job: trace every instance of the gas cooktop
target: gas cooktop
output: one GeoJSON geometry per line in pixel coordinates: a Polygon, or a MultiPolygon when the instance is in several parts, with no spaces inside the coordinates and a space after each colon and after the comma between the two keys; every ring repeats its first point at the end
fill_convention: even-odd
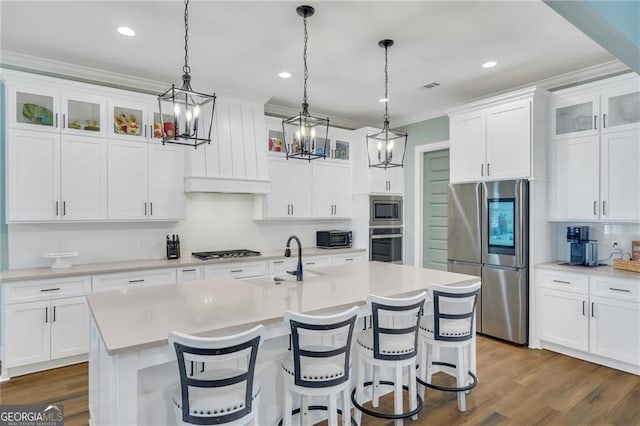
{"type": "Polygon", "coordinates": [[[211,251],[203,252],[193,252],[192,256],[202,260],[220,259],[235,258],[240,258],[247,257],[260,256],[261,252],[244,249],[239,249],[237,250],[211,251]]]}

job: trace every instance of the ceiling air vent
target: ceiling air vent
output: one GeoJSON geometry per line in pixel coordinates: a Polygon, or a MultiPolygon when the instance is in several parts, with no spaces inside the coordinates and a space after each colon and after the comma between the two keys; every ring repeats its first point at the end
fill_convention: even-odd
{"type": "Polygon", "coordinates": [[[429,89],[436,88],[434,87],[440,86],[440,83],[436,82],[432,82],[432,83],[427,84],[423,86],[424,88],[429,89]]]}

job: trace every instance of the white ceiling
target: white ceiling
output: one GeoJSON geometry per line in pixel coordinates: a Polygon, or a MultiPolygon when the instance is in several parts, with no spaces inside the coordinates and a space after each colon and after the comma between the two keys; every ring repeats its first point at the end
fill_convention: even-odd
{"type": "MultiPolygon", "coordinates": [[[[384,51],[376,45],[382,38],[392,38],[397,42],[389,51],[390,93],[390,113],[392,122],[422,114],[437,113],[450,106],[539,80],[613,60],[611,55],[541,2],[419,2],[311,1],[317,13],[308,20],[309,36],[309,101],[311,114],[336,116],[361,124],[380,125],[384,106],[377,101],[384,95],[384,51]],[[498,66],[491,69],[480,68],[486,60],[497,60],[498,66]],[[429,91],[420,86],[436,81],[442,85],[429,91]]],[[[46,1],[40,2],[2,0],[1,6],[1,50],[40,57],[165,82],[180,82],[184,43],[182,1],[46,1]],[[116,27],[123,25],[134,27],[137,37],[129,38],[117,34],[116,27]]],[[[194,90],[208,92],[240,93],[268,101],[269,105],[299,109],[302,97],[302,20],[295,11],[300,2],[194,1],[190,3],[190,60],[194,90]],[[283,70],[289,70],[294,76],[286,81],[276,75],[283,70]]]]}

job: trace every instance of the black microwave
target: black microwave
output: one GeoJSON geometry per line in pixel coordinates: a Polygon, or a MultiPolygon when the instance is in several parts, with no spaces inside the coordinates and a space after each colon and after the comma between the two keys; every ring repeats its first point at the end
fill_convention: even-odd
{"type": "Polygon", "coordinates": [[[316,243],[317,247],[322,248],[350,248],[352,244],[352,231],[328,230],[330,231],[317,231],[316,236],[316,243]]]}

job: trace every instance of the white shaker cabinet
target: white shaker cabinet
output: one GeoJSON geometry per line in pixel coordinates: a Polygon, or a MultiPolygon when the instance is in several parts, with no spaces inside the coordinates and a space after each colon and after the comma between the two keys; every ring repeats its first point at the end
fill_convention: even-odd
{"type": "Polygon", "coordinates": [[[352,195],[351,184],[352,180],[351,171],[351,166],[347,164],[334,163],[316,159],[313,163],[313,217],[326,218],[351,217],[352,213],[352,195]]]}
{"type": "Polygon", "coordinates": [[[4,368],[30,364],[46,361],[50,359],[50,339],[49,312],[50,302],[46,300],[5,306],[5,329],[4,343],[5,347],[4,368]]]}
{"type": "Polygon", "coordinates": [[[89,312],[85,296],[80,297],[59,299],[51,302],[50,311],[51,339],[51,351],[50,355],[51,359],[57,359],[86,353],[88,349],[89,319],[89,312]]]}
{"type": "Polygon", "coordinates": [[[590,296],[590,325],[589,330],[590,351],[595,354],[616,359],[633,364],[640,364],[640,302],[620,300],[596,296],[590,296]]]}
{"type": "Polygon", "coordinates": [[[540,317],[540,324],[541,330],[540,339],[583,351],[587,351],[589,346],[587,295],[565,291],[543,288],[540,293],[541,296],[539,302],[543,308],[540,317]]]}
{"type": "Polygon", "coordinates": [[[133,143],[129,141],[111,140],[109,144],[109,182],[108,187],[109,195],[108,218],[118,220],[178,220],[184,216],[185,197],[184,192],[184,150],[183,146],[169,145],[164,146],[157,142],[151,143],[133,143]]]}
{"type": "Polygon", "coordinates": [[[309,162],[293,159],[288,160],[283,157],[271,156],[269,160],[269,174],[271,182],[271,192],[264,196],[258,196],[256,207],[258,218],[312,218],[313,193],[312,182],[312,174],[313,166],[309,162]]]}
{"type": "Polygon", "coordinates": [[[545,155],[544,124],[547,91],[535,87],[481,101],[449,111],[450,121],[450,179],[452,183],[543,177],[546,171],[545,167],[538,166],[534,168],[534,164],[542,163],[545,155]]]}
{"type": "Polygon", "coordinates": [[[630,130],[621,132],[603,133],[601,137],[600,179],[601,219],[609,221],[630,221],[637,222],[640,218],[640,130],[630,130]]]}

